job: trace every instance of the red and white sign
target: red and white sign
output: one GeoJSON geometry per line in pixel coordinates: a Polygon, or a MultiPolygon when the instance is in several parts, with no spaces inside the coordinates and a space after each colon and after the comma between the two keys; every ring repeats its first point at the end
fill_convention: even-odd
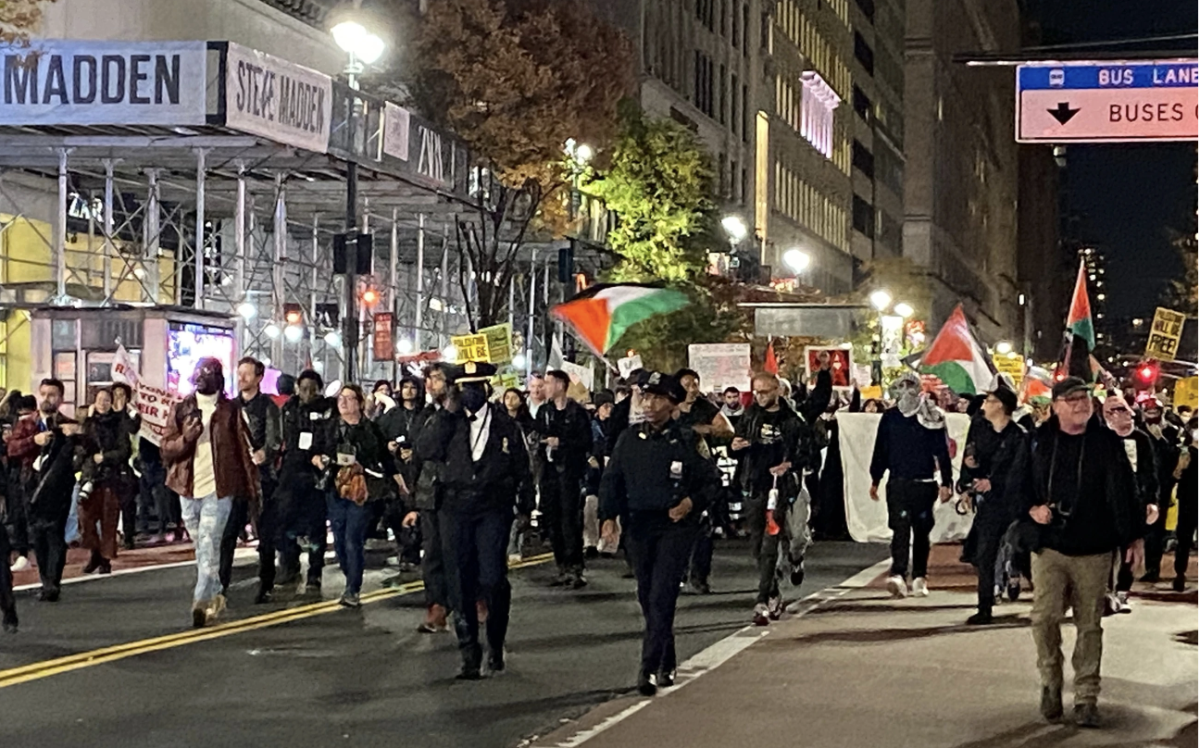
{"type": "Polygon", "coordinates": [[[1198,133],[1197,85],[1200,81],[1196,61],[1098,62],[1023,65],[1017,68],[1017,141],[1029,143],[1195,141],[1198,133]]]}
{"type": "Polygon", "coordinates": [[[160,445],[165,432],[171,407],[181,399],[179,395],[162,387],[155,386],[141,379],[136,365],[122,345],[115,354],[112,366],[113,381],[127,383],[134,392],[132,403],[137,409],[141,417],[140,437],[144,438],[156,445],[160,445]]]}

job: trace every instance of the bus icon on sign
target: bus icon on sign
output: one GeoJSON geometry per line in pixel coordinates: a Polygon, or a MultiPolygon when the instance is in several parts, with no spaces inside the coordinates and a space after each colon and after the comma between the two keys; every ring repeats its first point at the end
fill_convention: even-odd
{"type": "Polygon", "coordinates": [[[1063,69],[1052,69],[1049,74],[1049,85],[1055,87],[1062,87],[1065,83],[1065,74],[1063,69]]]}

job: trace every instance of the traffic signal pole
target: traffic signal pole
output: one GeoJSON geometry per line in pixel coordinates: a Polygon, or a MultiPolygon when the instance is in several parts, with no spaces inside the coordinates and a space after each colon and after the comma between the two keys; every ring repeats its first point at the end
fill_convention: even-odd
{"type": "Polygon", "coordinates": [[[347,258],[344,278],[345,312],[342,319],[343,327],[342,344],[344,367],[342,381],[347,384],[357,382],[357,353],[359,337],[359,324],[357,304],[357,255],[358,251],[357,236],[357,164],[352,160],[347,160],[346,210],[347,258]]]}

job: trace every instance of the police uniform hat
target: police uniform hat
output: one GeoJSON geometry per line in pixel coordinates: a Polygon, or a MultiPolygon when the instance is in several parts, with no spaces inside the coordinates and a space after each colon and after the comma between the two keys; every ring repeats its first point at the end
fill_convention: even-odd
{"type": "Polygon", "coordinates": [[[656,371],[647,373],[642,384],[643,393],[663,396],[678,404],[686,399],[686,392],[676,377],[656,371]]]}
{"type": "Polygon", "coordinates": [[[460,366],[458,374],[452,381],[456,384],[462,384],[478,382],[486,382],[490,381],[497,371],[497,367],[491,363],[481,362],[469,361],[460,366]]]}

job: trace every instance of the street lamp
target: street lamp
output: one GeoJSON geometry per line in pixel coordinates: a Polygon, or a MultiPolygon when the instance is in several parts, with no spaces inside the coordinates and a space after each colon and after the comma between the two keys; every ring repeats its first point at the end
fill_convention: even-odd
{"type": "Polygon", "coordinates": [[[811,263],[811,258],[808,253],[798,248],[793,248],[786,251],[782,258],[784,263],[794,273],[798,275],[807,269],[811,263]]]}
{"type": "Polygon", "coordinates": [[[892,300],[891,294],[882,288],[871,293],[869,297],[869,301],[874,308],[881,313],[891,304],[892,300]]]}
{"type": "Polygon", "coordinates": [[[894,305],[893,310],[896,315],[906,319],[910,317],[914,314],[914,310],[912,306],[904,302],[901,302],[894,305]]]}
{"type": "Polygon", "coordinates": [[[722,227],[728,235],[731,246],[735,246],[745,239],[748,234],[747,226],[741,217],[734,215],[728,215],[722,219],[721,223],[722,227]]]}
{"type": "Polygon", "coordinates": [[[283,330],[275,323],[271,322],[265,326],[263,332],[268,338],[273,340],[278,338],[283,330]]]}
{"type": "Polygon", "coordinates": [[[1013,344],[1008,341],[1001,341],[996,344],[995,349],[996,353],[1005,356],[1013,352],[1013,344]]]}
{"type": "Polygon", "coordinates": [[[244,301],[237,306],[237,314],[247,321],[248,321],[257,315],[257,309],[255,305],[248,301],[244,301]]]}
{"type": "MultiPolygon", "coordinates": [[[[385,45],[382,39],[369,31],[360,23],[351,19],[343,19],[331,28],[331,33],[339,47],[349,55],[345,71],[348,86],[354,91],[359,90],[358,78],[364,70],[365,65],[374,63],[382,55],[385,45]]],[[[345,276],[344,297],[345,313],[343,317],[344,365],[343,376],[346,382],[354,383],[357,375],[357,350],[360,330],[357,303],[357,261],[347,262],[345,276]]],[[[357,211],[357,163],[352,155],[346,162],[346,216],[345,221],[347,245],[356,240],[358,228],[357,211]]],[[[359,117],[357,96],[352,94],[348,126],[352,133],[356,131],[355,120],[359,117]]]]}

